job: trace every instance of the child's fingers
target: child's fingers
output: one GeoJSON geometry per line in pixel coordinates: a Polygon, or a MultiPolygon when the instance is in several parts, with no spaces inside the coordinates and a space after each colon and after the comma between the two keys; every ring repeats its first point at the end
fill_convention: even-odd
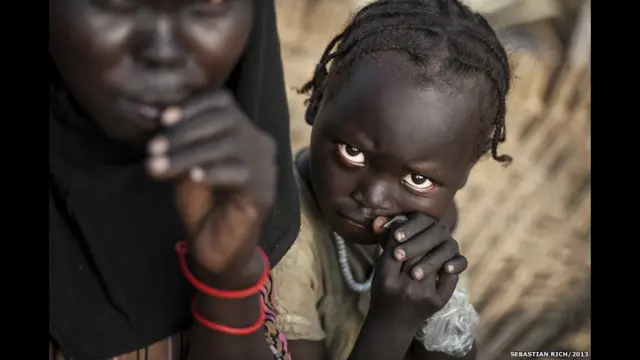
{"type": "Polygon", "coordinates": [[[405,242],[397,245],[397,249],[401,249],[404,256],[400,261],[411,259],[416,257],[421,258],[428,253],[450,238],[445,229],[440,226],[432,226],[431,228],[416,235],[405,242]]]}
{"type": "Polygon", "coordinates": [[[381,275],[388,276],[392,276],[400,274],[403,265],[402,261],[395,260],[397,256],[394,252],[396,244],[394,241],[387,241],[384,245],[384,249],[382,253],[379,258],[379,262],[377,268],[380,268],[381,275]]]}
{"type": "Polygon", "coordinates": [[[449,241],[443,243],[436,248],[421,259],[411,268],[411,277],[416,280],[421,280],[426,276],[437,273],[445,264],[448,261],[455,257],[459,252],[457,242],[453,241],[449,241]]]}
{"type": "Polygon", "coordinates": [[[452,259],[444,263],[443,269],[444,273],[458,275],[465,271],[468,266],[468,262],[467,258],[462,255],[458,255],[452,259]]]}
{"type": "Polygon", "coordinates": [[[406,241],[412,238],[426,229],[430,227],[436,222],[433,218],[424,214],[418,213],[413,213],[408,216],[408,221],[400,226],[392,232],[394,238],[397,242],[401,243],[406,241]]]}
{"type": "Polygon", "coordinates": [[[439,276],[436,287],[440,298],[442,301],[442,306],[446,305],[449,300],[453,294],[457,285],[459,279],[459,275],[449,274],[444,274],[439,276]]]}

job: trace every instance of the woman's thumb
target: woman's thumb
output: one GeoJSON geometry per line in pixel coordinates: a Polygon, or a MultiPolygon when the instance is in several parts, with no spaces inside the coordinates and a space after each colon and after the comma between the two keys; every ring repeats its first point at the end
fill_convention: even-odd
{"type": "Polygon", "coordinates": [[[175,192],[175,200],[181,217],[190,236],[195,236],[200,227],[204,218],[211,209],[212,203],[212,195],[209,187],[201,184],[198,184],[188,179],[186,179],[178,182],[175,192]]]}

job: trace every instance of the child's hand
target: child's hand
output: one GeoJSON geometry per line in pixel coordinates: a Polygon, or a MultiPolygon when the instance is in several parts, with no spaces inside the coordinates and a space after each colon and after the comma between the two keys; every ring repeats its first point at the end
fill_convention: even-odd
{"type": "MultiPolygon", "coordinates": [[[[372,312],[385,312],[407,325],[414,326],[417,330],[422,323],[446,305],[453,293],[458,281],[458,275],[467,268],[467,259],[460,255],[458,244],[451,236],[447,230],[430,217],[422,214],[411,214],[408,221],[392,230],[390,234],[391,239],[385,244],[385,249],[376,268],[376,273],[372,290],[372,312]]],[[[379,233],[386,219],[375,219],[374,230],[379,233]]]]}
{"type": "MultiPolygon", "coordinates": [[[[457,241],[452,238],[449,229],[437,223],[435,219],[423,214],[413,213],[408,216],[409,220],[405,223],[394,227],[389,236],[397,245],[394,251],[394,256],[400,261],[404,261],[403,269],[410,269],[411,276],[418,281],[428,273],[435,271],[440,271],[444,273],[458,275],[466,269],[468,264],[466,258],[460,254],[457,241]],[[434,264],[441,264],[444,259],[444,264],[434,268],[434,264]]],[[[385,231],[382,226],[388,219],[380,216],[374,223],[374,231],[378,233],[385,231]]]]}
{"type": "Polygon", "coordinates": [[[192,241],[189,245],[190,251],[202,269],[211,273],[219,273],[228,269],[233,261],[240,268],[255,256],[256,244],[262,220],[273,204],[276,184],[276,146],[274,140],[255,126],[239,108],[230,92],[219,90],[212,94],[193,99],[178,107],[171,107],[163,112],[162,121],[167,128],[166,133],[153,139],[149,145],[150,158],[148,164],[150,175],[162,179],[176,179],[178,183],[176,198],[181,215],[192,237],[192,241]]]}

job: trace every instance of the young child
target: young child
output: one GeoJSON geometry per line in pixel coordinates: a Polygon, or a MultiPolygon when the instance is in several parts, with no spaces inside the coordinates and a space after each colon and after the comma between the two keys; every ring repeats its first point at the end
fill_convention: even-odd
{"type": "Polygon", "coordinates": [[[360,10],[343,32],[333,39],[324,52],[312,78],[300,91],[310,92],[306,120],[313,127],[310,147],[296,154],[295,164],[302,204],[302,228],[296,243],[273,271],[278,313],[277,327],[287,335],[292,358],[308,360],[438,359],[475,357],[473,339],[464,317],[477,315],[466,301],[458,276],[466,267],[466,259],[459,254],[458,243],[450,236],[455,217],[454,194],[463,187],[474,164],[485,154],[502,163],[511,162],[509,156],[497,154],[498,144],[504,140],[505,98],[509,89],[510,71],[506,54],[494,32],[483,18],[456,0],[379,0],[360,10]],[[464,330],[459,334],[428,329],[443,318],[464,330]],[[381,226],[398,215],[407,215],[408,221],[403,224],[394,223],[389,230],[381,226]],[[448,335],[436,345],[431,338],[435,333],[448,335]],[[449,301],[456,302],[443,312],[439,312],[449,301]],[[464,311],[455,319],[450,318],[456,310],[464,311]]]}

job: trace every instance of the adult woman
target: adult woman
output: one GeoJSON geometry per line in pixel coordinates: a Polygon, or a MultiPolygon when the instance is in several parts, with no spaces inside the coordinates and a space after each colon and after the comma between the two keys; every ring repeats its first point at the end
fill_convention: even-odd
{"type": "MultiPolygon", "coordinates": [[[[50,336],[58,352],[75,359],[109,358],[133,352],[131,356],[154,359],[176,358],[201,359],[214,353],[224,359],[273,358],[260,333],[233,337],[196,324],[188,336],[178,335],[192,325],[189,303],[193,293],[179,266],[173,245],[186,237],[184,223],[191,232],[191,269],[209,286],[232,290],[242,289],[257,281],[263,264],[255,245],[258,241],[274,265],[293,242],[299,228],[298,201],[295,191],[283,191],[295,186],[292,179],[287,115],[273,1],[232,0],[202,1],[80,0],[50,0],[51,103],[50,107],[50,336]],[[189,209],[176,213],[174,191],[181,178],[191,173],[208,201],[212,190],[217,192],[212,210],[204,218],[204,231],[196,231],[189,209]],[[188,353],[179,345],[191,339],[188,353]]],[[[254,323],[257,316],[256,296],[238,300],[217,299],[197,294],[196,309],[207,318],[236,328],[254,323]]],[[[199,219],[203,209],[196,209],[199,219]]]]}

